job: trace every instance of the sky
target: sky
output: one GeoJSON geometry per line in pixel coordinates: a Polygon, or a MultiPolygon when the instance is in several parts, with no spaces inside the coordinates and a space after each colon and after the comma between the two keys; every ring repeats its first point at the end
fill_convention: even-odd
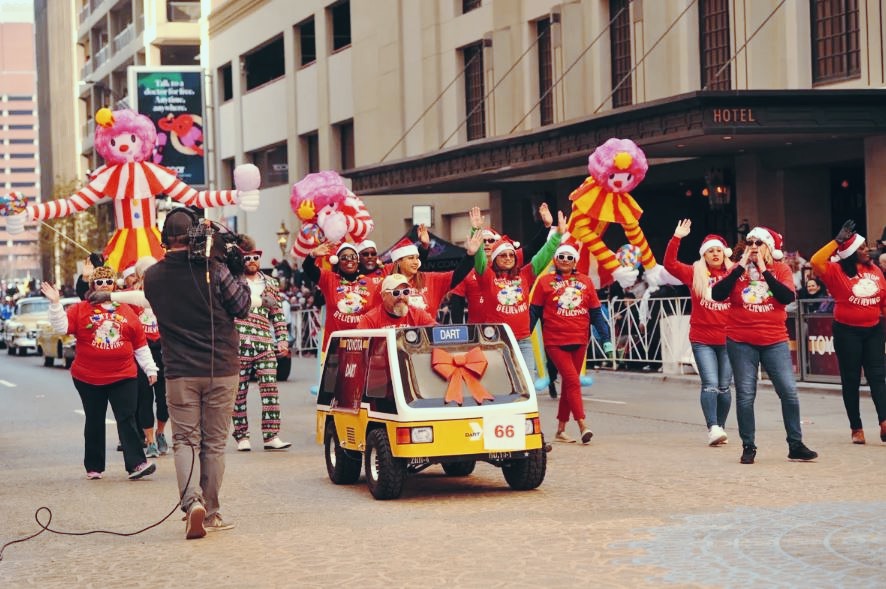
{"type": "Polygon", "coordinates": [[[34,23],[33,6],[33,0],[0,0],[0,22],[27,22],[34,23]]]}

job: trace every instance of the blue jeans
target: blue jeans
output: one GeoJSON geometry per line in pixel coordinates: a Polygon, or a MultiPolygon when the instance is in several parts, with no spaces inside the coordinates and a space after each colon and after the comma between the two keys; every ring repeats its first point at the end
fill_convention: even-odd
{"type": "Polygon", "coordinates": [[[714,424],[724,428],[731,405],[732,398],[729,386],[732,379],[732,371],[725,345],[713,345],[691,342],[692,350],[701,380],[700,404],[709,430],[714,424]]]}
{"type": "Polygon", "coordinates": [[[727,338],[727,351],[734,374],[736,395],[736,412],[740,437],[745,446],[755,446],[755,427],[754,404],[756,395],[758,366],[763,365],[781,401],[781,407],[787,442],[791,445],[802,441],[799,404],[788,343],[787,341],[765,346],[760,346],[737,342],[727,338]]]}
{"type": "Polygon", "coordinates": [[[520,351],[528,370],[530,377],[530,384],[532,384],[533,379],[537,378],[535,356],[534,352],[531,337],[517,340],[520,351]]]}

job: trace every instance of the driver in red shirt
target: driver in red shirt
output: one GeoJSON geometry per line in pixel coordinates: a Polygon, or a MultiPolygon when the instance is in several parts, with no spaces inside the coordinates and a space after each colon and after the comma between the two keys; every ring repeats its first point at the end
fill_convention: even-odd
{"type": "Polygon", "coordinates": [[[401,274],[391,274],[382,281],[380,292],[383,304],[374,307],[364,314],[357,325],[358,329],[382,328],[389,327],[436,325],[436,321],[426,310],[408,305],[409,297],[414,289],[410,287],[408,278],[401,274]]]}

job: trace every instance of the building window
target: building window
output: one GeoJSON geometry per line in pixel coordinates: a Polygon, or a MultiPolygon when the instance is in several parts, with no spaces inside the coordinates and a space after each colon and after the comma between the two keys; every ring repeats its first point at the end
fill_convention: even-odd
{"type": "Polygon", "coordinates": [[[485,137],[485,119],[483,51],[482,43],[476,43],[462,48],[464,66],[465,88],[465,112],[467,120],[467,139],[472,140],[485,137]]]}
{"type": "Polygon", "coordinates": [[[170,22],[198,22],[200,17],[200,0],[175,0],[167,2],[167,20],[170,22]]]}
{"type": "Polygon", "coordinates": [[[254,151],[248,153],[246,158],[259,168],[261,175],[263,187],[275,186],[288,183],[288,151],[286,142],[270,146],[254,151]]]}
{"type": "Polygon", "coordinates": [[[234,186],[234,173],[235,163],[234,158],[226,158],[221,160],[221,185],[232,187],[234,186]]]}
{"type": "Polygon", "coordinates": [[[32,144],[36,143],[36,139],[10,139],[9,142],[11,144],[32,144]]]}
{"type": "Polygon", "coordinates": [[[283,37],[279,36],[262,46],[243,56],[245,73],[246,89],[248,91],[274,80],[283,77],[285,70],[284,43],[283,37]]]}
{"type": "Polygon", "coordinates": [[[220,81],[220,86],[219,88],[221,101],[225,102],[233,98],[233,90],[232,67],[231,63],[227,63],[218,69],[218,77],[220,81]]]}
{"type": "Polygon", "coordinates": [[[25,124],[11,124],[7,126],[9,130],[33,130],[33,125],[25,124]]]}
{"type": "Polygon", "coordinates": [[[32,115],[34,114],[33,110],[11,110],[7,112],[9,115],[18,116],[27,116],[32,115]]]}
{"type": "Polygon", "coordinates": [[[354,128],[353,119],[336,125],[335,126],[338,144],[340,169],[344,170],[355,168],[354,128]]]}
{"type": "Polygon", "coordinates": [[[320,168],[319,157],[319,142],[318,133],[315,132],[306,134],[301,136],[301,145],[303,157],[303,164],[306,169],[306,173],[312,173],[319,172],[320,168]]]}
{"type": "Polygon", "coordinates": [[[610,32],[611,58],[611,81],[613,90],[612,103],[613,108],[630,105],[632,101],[631,56],[631,37],[629,4],[630,0],[609,0],[610,20],[615,19],[612,24],[610,32]]]}
{"type": "Polygon", "coordinates": [[[329,8],[330,19],[332,23],[332,50],[333,52],[351,45],[351,35],[350,6],[349,2],[342,2],[329,8]]]}
{"type": "Polygon", "coordinates": [[[479,0],[462,0],[462,14],[467,13],[471,11],[480,7],[482,2],[479,0]]]}
{"type": "Polygon", "coordinates": [[[699,7],[699,25],[700,37],[702,88],[712,90],[731,90],[731,69],[728,65],[731,57],[730,52],[730,32],[728,0],[700,0],[699,7]]]}
{"type": "Polygon", "coordinates": [[[860,77],[859,18],[858,0],[813,0],[811,5],[812,15],[812,36],[813,82],[825,82],[860,77]]]}
{"type": "Polygon", "coordinates": [[[549,18],[536,20],[536,27],[538,54],[539,105],[541,126],[553,123],[553,75],[552,52],[551,22],[549,18]]]}
{"type": "Polygon", "coordinates": [[[32,159],[36,157],[35,154],[25,153],[12,153],[8,156],[13,159],[32,159]]]}
{"type": "Polygon", "coordinates": [[[13,95],[9,95],[11,96],[7,96],[7,100],[10,101],[29,101],[33,100],[33,96],[13,95]]]}
{"type": "Polygon", "coordinates": [[[160,61],[164,65],[192,66],[199,63],[199,59],[200,49],[199,45],[160,45],[160,61]]]}
{"type": "Polygon", "coordinates": [[[299,50],[298,63],[302,66],[308,65],[316,61],[316,45],[315,22],[313,17],[295,26],[296,28],[296,34],[299,50]]]}
{"type": "Polygon", "coordinates": [[[35,168],[12,168],[10,173],[35,173],[35,168]]]}

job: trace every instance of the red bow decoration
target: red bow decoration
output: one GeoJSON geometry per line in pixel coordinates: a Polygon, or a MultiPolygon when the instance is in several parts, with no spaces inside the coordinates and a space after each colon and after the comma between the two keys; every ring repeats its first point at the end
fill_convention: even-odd
{"type": "Polygon", "coordinates": [[[488,364],[481,347],[474,347],[465,354],[459,355],[452,355],[442,349],[436,348],[432,350],[432,366],[435,372],[448,379],[448,386],[444,399],[444,403],[455,401],[459,406],[463,403],[462,388],[462,381],[466,384],[474,399],[479,405],[485,400],[494,400],[494,398],[479,381],[485,372],[488,364]]]}

